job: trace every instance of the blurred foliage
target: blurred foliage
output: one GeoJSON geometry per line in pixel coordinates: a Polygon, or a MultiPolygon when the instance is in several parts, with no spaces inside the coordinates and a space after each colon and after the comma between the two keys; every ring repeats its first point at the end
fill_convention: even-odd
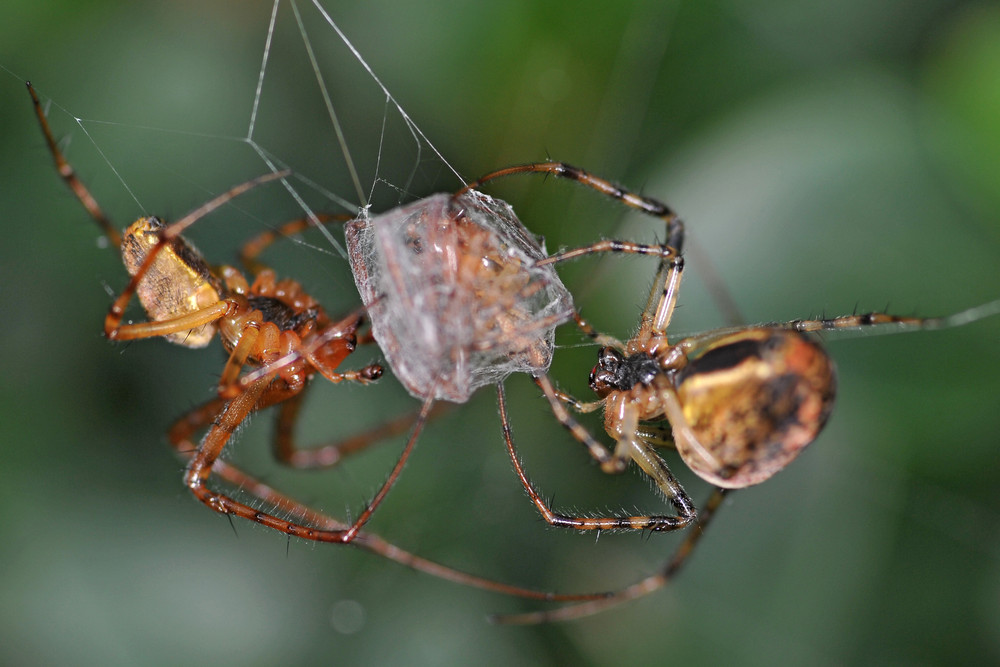
{"type": "MultiPolygon", "coordinates": [[[[351,550],[297,543],[245,524],[230,525],[189,498],[163,434],[176,415],[208,398],[224,359],[218,349],[194,352],[154,340],[111,346],[99,334],[109,295],[125,283],[120,263],[55,175],[22,85],[29,78],[52,103],[49,116],[81,175],[120,225],[143,211],[173,218],[265,167],[245,143],[271,6],[266,2],[94,2],[7,2],[0,25],[0,163],[6,236],[0,246],[1,347],[6,351],[0,421],[5,451],[0,487],[6,517],[0,528],[0,662],[8,664],[340,663],[387,664],[844,664],[1000,662],[1000,413],[997,409],[1000,317],[956,330],[829,341],[840,368],[841,399],[829,428],[799,461],[765,485],[733,495],[682,576],[671,588],[591,620],[540,628],[497,628],[484,622],[486,613],[534,606],[450,585],[351,550]]],[[[962,310],[1000,295],[1000,10],[994,4],[944,0],[802,3],[785,0],[677,2],[327,3],[328,10],[419,128],[464,179],[506,164],[553,156],[669,201],[687,219],[692,245],[675,330],[690,332],[723,324],[709,282],[720,279],[749,321],[877,309],[932,315],[962,310]]],[[[547,589],[590,590],[625,585],[662,564],[680,536],[568,535],[544,528],[521,490],[504,455],[492,392],[487,391],[430,428],[371,529],[410,550],[489,577],[547,589]]],[[[405,125],[316,11],[299,3],[366,191],[378,176],[375,209],[460,182],[405,125]]],[[[261,145],[347,202],[358,203],[288,4],[283,2],[253,136],[261,145]]],[[[515,432],[534,480],[563,507],[591,512],[661,503],[633,473],[608,480],[560,430],[529,381],[516,377],[509,383],[515,432]]],[[[528,177],[494,185],[551,248],[606,237],[655,239],[657,226],[573,185],[528,177]]],[[[242,432],[234,458],[279,486],[339,516],[358,511],[400,451],[397,439],[332,471],[305,473],[277,469],[268,457],[269,414],[242,432]]],[[[648,261],[616,258],[567,266],[562,272],[585,314],[613,335],[628,336],[652,278],[648,261]]],[[[305,443],[350,433],[417,406],[389,379],[373,390],[316,383],[301,431],[305,443]]],[[[191,231],[211,261],[232,262],[239,241],[297,212],[281,188],[258,191],[191,231]]],[[[357,303],[345,261],[317,234],[273,249],[266,258],[340,312],[357,303]]],[[[583,396],[595,351],[565,330],[553,372],[563,387],[583,396]]],[[[704,485],[679,471],[696,500],[708,494],[704,485]]],[[[352,368],[378,355],[370,349],[354,356],[352,368]]],[[[331,202],[308,188],[314,206],[331,202]]]]}

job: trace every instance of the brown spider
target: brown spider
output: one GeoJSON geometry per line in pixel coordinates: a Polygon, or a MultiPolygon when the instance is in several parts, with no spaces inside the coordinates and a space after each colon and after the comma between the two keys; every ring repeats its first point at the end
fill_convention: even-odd
{"type": "Polygon", "coordinates": [[[294,407],[315,372],[333,382],[350,381],[369,383],[381,376],[382,368],[375,364],[356,371],[338,372],[337,367],[356,347],[356,332],[364,317],[358,312],[334,323],[317,302],[292,280],[278,281],[271,269],[258,269],[251,284],[236,268],[227,265],[214,270],[181,233],[203,216],[257,185],[288,176],[287,171],[266,175],[237,186],[197,208],[182,219],[169,225],[155,217],[141,217],[119,234],[60,151],[51,132],[36,92],[27,84],[40,125],[61,176],[114,245],[119,247],[131,280],[114,301],[105,320],[105,335],[112,340],[130,340],[162,336],[170,342],[192,348],[205,347],[217,333],[229,355],[219,380],[219,395],[224,399],[217,412],[204,439],[191,453],[183,481],[196,497],[217,512],[237,515],[298,536],[302,531],[293,525],[212,490],[207,484],[215,464],[234,431],[253,410],[280,403],[294,407]],[[146,322],[123,324],[125,310],[135,294],[151,319],[146,322]],[[267,373],[249,383],[239,383],[241,370],[247,366],[269,368],[267,373]],[[289,362],[277,362],[294,351],[298,354],[289,362]]]}
{"type": "MultiPolygon", "coordinates": [[[[716,487],[697,516],[697,525],[661,570],[605,598],[551,610],[494,618],[503,623],[535,623],[583,617],[662,588],[686,562],[727,491],[762,483],[789,464],[820,433],[832,410],[836,384],[834,363],[818,341],[806,335],[811,332],[896,325],[902,329],[935,329],[961,325],[1000,313],[1000,300],[944,317],[922,318],[873,313],[825,319],[797,320],[712,330],[670,343],[666,332],[675,307],[684,264],[682,256],[683,228],[672,214],[660,214],[667,222],[667,238],[673,252],[664,252],[636,333],[625,343],[597,332],[577,314],[575,320],[584,333],[602,345],[588,382],[600,400],[584,403],[556,389],[545,372],[534,375],[558,420],[583,444],[605,472],[620,473],[634,460],[680,511],[677,521],[682,526],[695,518],[694,507],[654,448],[661,445],[675,447],[688,468],[716,487]],[[604,427],[616,444],[611,452],[565,410],[567,404],[580,412],[604,411],[604,427]]],[[[544,519],[552,525],[578,528],[628,528],[661,530],[679,527],[658,517],[630,517],[627,521],[566,516],[553,511],[527,478],[514,446],[502,385],[497,385],[501,419],[507,448],[521,482],[544,519]]],[[[647,212],[650,200],[629,194],[578,169],[559,163],[536,163],[492,172],[468,187],[475,187],[494,178],[516,173],[541,172],[571,178],[647,212]]]]}
{"type": "Polygon", "coordinates": [[[664,203],[631,193],[565,163],[544,162],[506,168],[487,174],[452,196],[448,205],[440,195],[348,226],[348,247],[357,284],[371,316],[374,338],[382,346],[391,367],[412,394],[424,400],[424,411],[436,398],[463,402],[478,385],[496,383],[504,438],[519,479],[544,519],[551,525],[587,530],[623,529],[665,531],[699,523],[662,570],[609,596],[550,611],[497,617],[499,622],[534,623],[586,616],[662,587],[688,558],[728,490],[761,483],[789,464],[820,433],[832,409],[835,387],[834,363],[808,332],[888,325],[927,329],[958,325],[999,312],[1000,301],[944,318],[912,318],[877,313],[719,329],[669,343],[666,333],[676,301],[683,268],[683,224],[664,203]],[[621,473],[633,460],[655,483],[678,512],[675,516],[573,516],[554,512],[529,480],[515,450],[502,380],[514,371],[531,372],[559,421],[584,445],[606,473],[621,473]],[[475,191],[488,180],[519,173],[544,173],[573,180],[666,222],[666,243],[652,246],[609,240],[547,256],[506,205],[475,191]],[[661,263],[635,335],[626,344],[597,332],[575,312],[551,264],[600,252],[658,255],[661,263]],[[586,335],[602,345],[589,383],[600,399],[586,404],[556,389],[546,372],[552,358],[552,328],[572,317],[586,335]],[[672,445],[692,471],[716,486],[700,514],[655,448],[672,445]],[[611,451],[573,418],[566,404],[583,413],[603,409],[605,429],[616,443],[611,451]],[[401,349],[416,339],[417,352],[401,349]]]}
{"type": "MultiPolygon", "coordinates": [[[[413,416],[398,417],[368,432],[339,442],[311,449],[298,449],[293,440],[294,425],[308,381],[318,372],[334,383],[347,380],[367,384],[383,373],[380,365],[371,365],[356,371],[339,372],[335,369],[353,351],[364,315],[356,313],[336,322],[293,280],[276,281],[275,274],[256,259],[278,236],[296,234],[315,223],[309,219],[295,220],[246,242],[239,256],[254,278],[250,284],[236,268],[225,266],[213,270],[181,233],[201,217],[254,186],[286,176],[283,171],[240,184],[169,226],[155,217],[142,217],[119,234],[59,149],[34,88],[27,83],[38,120],[59,173],[112,244],[120,248],[131,279],[125,290],[116,298],[105,321],[105,334],[112,340],[128,340],[161,336],[173,343],[193,348],[205,347],[217,333],[229,355],[219,383],[219,396],[179,418],[169,431],[169,440],[177,452],[188,461],[184,482],[199,499],[217,512],[244,517],[290,535],[315,540],[349,543],[409,567],[457,583],[530,599],[576,601],[598,599],[607,594],[555,594],[511,586],[458,571],[410,553],[360,529],[376,502],[351,526],[314,510],[259,481],[219,457],[236,428],[254,411],[272,406],[280,408],[274,449],[280,461],[300,469],[334,465],[344,456],[407,429],[413,416]],[[213,475],[272,509],[272,514],[243,504],[206,486],[213,475]],[[125,309],[135,293],[152,321],[122,324],[125,309]],[[194,444],[194,435],[208,429],[200,444],[194,444]],[[242,368],[256,369],[240,376],[242,368]],[[289,520],[273,515],[278,510],[289,520]]],[[[320,223],[343,216],[319,216],[320,223]]]]}

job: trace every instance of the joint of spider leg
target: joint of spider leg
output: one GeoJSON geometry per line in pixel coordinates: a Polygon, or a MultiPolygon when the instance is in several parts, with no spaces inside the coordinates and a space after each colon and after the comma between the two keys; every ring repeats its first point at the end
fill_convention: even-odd
{"type": "Polygon", "coordinates": [[[691,514],[674,517],[658,517],[654,522],[653,517],[649,517],[650,524],[644,527],[650,535],[653,533],[677,531],[686,527],[697,518],[695,514],[691,514]]]}
{"type": "Polygon", "coordinates": [[[608,243],[612,252],[621,253],[632,253],[644,255],[656,255],[660,256],[661,260],[670,260],[678,257],[678,251],[668,244],[658,244],[654,245],[644,244],[636,244],[624,242],[617,240],[610,240],[608,243]]]}
{"type": "Polygon", "coordinates": [[[214,494],[210,494],[206,499],[208,506],[218,513],[229,515],[230,513],[228,506],[220,495],[214,494]]]}
{"type": "Polygon", "coordinates": [[[670,232],[670,245],[675,247],[680,252],[680,243],[683,236],[683,223],[677,214],[665,203],[656,199],[640,195],[570,165],[561,164],[553,171],[559,176],[572,179],[589,184],[597,190],[634,208],[664,220],[670,232]]]}
{"type": "Polygon", "coordinates": [[[603,473],[613,475],[619,475],[625,472],[628,468],[630,460],[612,456],[609,457],[599,462],[599,465],[603,473]]]}
{"type": "Polygon", "coordinates": [[[665,334],[651,335],[643,341],[639,349],[656,359],[662,371],[675,370],[685,365],[687,361],[684,348],[679,345],[672,345],[665,334]]]}

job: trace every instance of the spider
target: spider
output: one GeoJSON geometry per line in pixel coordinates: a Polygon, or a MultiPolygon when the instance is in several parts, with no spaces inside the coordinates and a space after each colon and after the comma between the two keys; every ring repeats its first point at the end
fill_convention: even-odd
{"type": "Polygon", "coordinates": [[[131,280],[111,305],[103,327],[107,338],[121,341],[162,336],[170,342],[192,348],[206,347],[217,334],[229,355],[220,377],[218,392],[226,400],[205,437],[190,457],[183,482],[199,500],[217,512],[240,516],[296,534],[287,524],[210,489],[207,485],[213,466],[234,431],[254,409],[281,403],[295,406],[312,375],[319,373],[332,382],[351,381],[366,384],[380,378],[383,368],[374,364],[355,371],[339,372],[336,367],[356,348],[357,330],[365,318],[358,312],[333,322],[318,303],[292,280],[278,280],[272,270],[257,267],[251,283],[233,266],[212,267],[181,234],[203,216],[255,186],[287,176],[287,171],[269,174],[238,185],[169,225],[157,217],[141,217],[119,234],[57,146],[35,90],[27,84],[47,144],[61,176],[113,244],[119,248],[131,280]],[[132,296],[136,294],[151,321],[124,324],[123,319],[132,296]],[[271,364],[269,373],[242,387],[237,380],[245,366],[259,367],[271,364]],[[293,350],[301,352],[292,363],[272,364],[293,350]]]}
{"type": "MultiPolygon", "coordinates": [[[[945,317],[920,318],[875,312],[832,318],[798,320],[721,328],[669,343],[667,331],[676,303],[684,265],[682,254],[683,228],[667,216],[669,245],[676,252],[664,253],[635,334],[626,343],[596,331],[576,313],[573,317],[582,331],[601,346],[588,383],[599,399],[586,403],[556,389],[546,373],[533,376],[560,423],[586,447],[605,472],[622,472],[632,459],[664,491],[676,508],[688,499],[666,466],[654,449],[659,446],[672,446],[691,470],[715,487],[698,516],[696,530],[691,531],[664,568],[608,597],[547,611],[494,617],[503,623],[538,623],[586,616],[649,593],[665,585],[684,564],[728,491],[762,483],[792,462],[819,434],[832,411],[836,387],[835,364],[818,340],[809,336],[813,332],[895,326],[906,330],[943,328],[961,325],[1000,313],[1000,299],[945,317]],[[603,410],[605,431],[616,443],[611,452],[566,410],[566,405],[581,413],[603,410]]],[[[644,198],[629,194],[568,164],[548,162],[518,166],[490,173],[467,187],[474,188],[493,178],[520,173],[544,173],[571,178],[646,211],[644,198]]],[[[542,517],[551,525],[588,528],[593,519],[567,516],[553,511],[528,479],[515,448],[502,384],[497,387],[504,440],[518,477],[542,517]]],[[[607,522],[605,527],[663,529],[663,524],[633,516],[630,526],[607,522]]]]}
{"type": "MultiPolygon", "coordinates": [[[[58,147],[35,89],[27,83],[37,118],[58,172],[111,243],[120,249],[131,279],[125,290],[116,298],[105,320],[105,334],[113,341],[162,336],[170,342],[192,348],[206,347],[217,333],[230,356],[219,381],[218,396],[180,417],[169,430],[168,440],[179,455],[189,460],[184,481],[198,499],[219,513],[238,516],[275,528],[290,536],[323,541],[343,541],[416,570],[456,583],[519,597],[542,600],[580,601],[598,599],[608,594],[562,594],[526,589],[471,575],[412,554],[371,533],[360,531],[361,520],[349,525],[313,509],[268,486],[219,457],[235,430],[254,411],[277,405],[278,414],[274,448],[278,460],[297,469],[333,466],[344,456],[405,430],[414,419],[407,415],[340,442],[302,450],[293,441],[294,424],[309,381],[317,372],[333,382],[352,381],[367,384],[381,377],[382,369],[377,363],[355,371],[339,372],[335,368],[355,349],[358,328],[365,319],[360,311],[334,322],[294,280],[276,280],[275,274],[258,260],[258,256],[280,236],[296,234],[316,223],[310,218],[295,220],[246,242],[240,253],[241,261],[254,278],[250,284],[236,268],[225,266],[213,270],[181,233],[200,218],[240,194],[262,183],[284,177],[285,171],[257,178],[235,187],[170,225],[154,217],[142,217],[119,234],[58,147]],[[273,509],[272,514],[250,507],[206,486],[212,475],[273,509]],[[125,309],[135,293],[152,321],[123,325],[125,309]],[[200,444],[194,444],[194,435],[208,429],[200,444]],[[257,369],[239,376],[242,369],[248,366],[257,369]],[[279,510],[288,520],[273,515],[279,510]]],[[[322,214],[317,221],[324,223],[345,217],[322,214]]]]}
{"type": "Polygon", "coordinates": [[[698,523],[662,571],[603,598],[553,610],[494,618],[501,623],[530,623],[560,620],[588,615],[661,588],[686,561],[728,490],[760,484],[788,465],[820,433],[832,410],[836,383],[834,362],[809,332],[890,325],[928,329],[962,324],[1000,311],[1000,301],[944,318],[901,317],[880,313],[719,329],[670,343],[666,333],[675,306],[683,269],[683,223],[669,207],[657,200],[637,195],[563,162],[543,162],[504,168],[483,176],[448,198],[439,195],[379,216],[348,223],[347,238],[355,279],[371,317],[373,334],[394,373],[425,406],[439,398],[463,403],[477,386],[496,383],[503,436],[517,476],[543,518],[550,525],[585,530],[621,529],[667,531],[698,523]],[[502,379],[516,370],[531,373],[558,420],[608,473],[622,473],[633,460],[678,512],[675,516],[573,516],[553,511],[527,477],[515,448],[502,379]],[[541,173],[573,180],[664,221],[666,243],[656,246],[609,240],[547,256],[505,204],[476,191],[489,180],[520,173],[541,173]],[[598,333],[573,309],[570,298],[551,267],[558,262],[603,252],[659,256],[661,262],[635,335],[626,342],[598,333]],[[553,327],[571,318],[586,335],[601,345],[589,383],[599,400],[584,402],[556,389],[546,372],[551,361],[553,327]],[[671,445],[695,473],[716,487],[699,513],[656,449],[671,445]],[[610,450],[572,417],[566,406],[583,413],[604,410],[604,428],[616,443],[610,450]]]}
{"type": "MultiPolygon", "coordinates": [[[[294,281],[278,281],[255,258],[275,237],[255,239],[244,246],[243,260],[254,277],[252,285],[232,266],[212,271],[180,234],[199,218],[252,187],[288,174],[272,174],[237,186],[171,225],[143,217],[119,236],[58,149],[34,91],[29,86],[38,118],[61,176],[112,242],[120,246],[133,278],[111,307],[104,327],[109,338],[122,340],[159,336],[189,347],[205,346],[217,331],[230,354],[219,384],[220,397],[183,416],[170,431],[170,442],[190,460],[184,479],[198,498],[220,513],[242,517],[304,539],[353,544],[418,570],[460,583],[527,598],[578,603],[553,610],[498,618],[502,622],[542,622],[588,615],[661,588],[686,561],[728,489],[760,483],[789,463],[819,432],[832,406],[834,374],[829,356],[804,332],[895,323],[923,329],[960,324],[1000,312],[1000,301],[946,318],[904,318],[878,314],[717,330],[668,344],[666,334],[683,268],[683,224],[668,207],[562,163],[537,163],[491,172],[450,197],[421,200],[405,219],[457,225],[459,234],[435,245],[432,236],[410,224],[404,237],[411,253],[442,248],[453,274],[438,272],[436,299],[446,306],[456,298],[478,318],[467,337],[428,356],[415,355],[416,366],[433,369],[428,377],[401,372],[408,389],[425,400],[402,454],[385,483],[355,522],[349,525],[304,506],[218,458],[233,431],[253,410],[279,405],[278,453],[285,462],[300,467],[321,467],[404,427],[395,419],[369,437],[309,450],[296,449],[291,434],[306,381],[318,371],[333,381],[371,382],[382,372],[378,365],[341,374],[335,370],[356,345],[361,312],[332,323],[294,281]],[[412,555],[362,530],[399,475],[435,402],[453,390],[461,403],[476,386],[496,382],[505,444],[523,486],[548,523],[583,530],[625,529],[672,530],[699,522],[663,570],[613,593],[560,594],[528,590],[469,575],[412,555]],[[576,517],[553,512],[527,478],[514,446],[502,379],[515,370],[531,373],[557,418],[608,472],[623,472],[632,459],[650,476],[678,512],[675,516],[576,517]],[[534,172],[572,179],[665,221],[666,243],[651,245],[608,240],[547,256],[505,205],[475,191],[478,187],[500,176],[534,172]],[[595,331],[574,309],[551,265],[602,251],[659,256],[660,267],[636,335],[625,344],[595,331]],[[602,348],[590,382],[600,399],[586,404],[556,389],[546,372],[552,355],[554,327],[570,318],[602,348]],[[696,473],[718,485],[700,514],[654,448],[673,444],[696,473]],[[569,415],[566,405],[582,412],[604,409],[606,429],[617,442],[612,452],[569,415]],[[207,487],[211,475],[241,488],[288,518],[255,509],[207,487]],[[121,324],[132,294],[137,295],[153,321],[136,324],[121,324]],[[173,286],[174,292],[144,282],[151,275],[173,286]],[[207,437],[195,448],[191,436],[207,427],[207,437]],[[498,227],[465,226],[478,218],[498,227]],[[442,276],[458,279],[450,287],[442,276]]],[[[454,322],[432,300],[406,304],[412,314],[432,304],[430,325],[445,341],[454,322]]],[[[371,311],[388,304],[393,294],[372,289],[364,301],[371,311]]],[[[281,230],[291,234],[310,223],[296,220],[281,230]]],[[[356,281],[378,285],[355,268],[356,281]]],[[[374,228],[399,210],[369,221],[374,228]]],[[[418,264],[416,284],[431,266],[418,264]]],[[[398,338],[401,347],[411,341],[407,333],[398,338]]]]}

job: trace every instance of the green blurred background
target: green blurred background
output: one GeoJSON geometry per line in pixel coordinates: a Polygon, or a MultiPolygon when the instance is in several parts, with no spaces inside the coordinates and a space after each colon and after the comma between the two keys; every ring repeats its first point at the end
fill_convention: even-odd
{"type": "MultiPolygon", "coordinates": [[[[792,467],[760,487],[732,495],[682,577],[668,589],[590,620],[544,627],[499,629],[484,622],[487,612],[532,609],[536,605],[450,585],[354,550],[298,543],[242,522],[231,526],[190,498],[163,434],[176,416],[209,397],[224,359],[217,346],[194,352],[154,340],[111,346],[100,334],[109,291],[125,285],[122,266],[54,173],[20,79],[31,79],[51,106],[50,117],[81,175],[120,226],[144,211],[176,218],[211,195],[266,169],[245,142],[271,5],[265,2],[8,2],[0,26],[0,162],[5,232],[0,247],[3,462],[0,466],[0,662],[7,664],[311,664],[540,664],[964,664],[1000,662],[1000,317],[949,331],[832,340],[829,347],[840,368],[840,401],[826,432],[792,467]]],[[[426,136],[465,179],[503,165],[553,156],[669,201],[687,220],[692,246],[675,331],[694,332],[724,323],[707,285],[715,273],[750,322],[875,309],[930,315],[954,312],[1000,296],[1000,11],[996,4],[945,0],[551,3],[516,1],[500,3],[331,3],[327,8],[426,136]]],[[[485,392],[428,430],[397,488],[370,524],[375,532],[423,555],[508,582],[567,591],[621,587],[658,567],[680,536],[578,535],[547,529],[527,501],[504,454],[492,391],[485,392]]],[[[304,2],[302,14],[366,189],[380,176],[374,210],[459,183],[438,157],[411,141],[399,118],[318,14],[304,2]]],[[[357,203],[290,9],[283,3],[254,137],[282,160],[348,201],[357,203]]],[[[534,480],[565,509],[656,511],[661,502],[634,472],[609,480],[556,425],[533,385],[519,377],[508,384],[516,436],[534,480]]],[[[529,177],[493,186],[553,248],[605,237],[654,238],[659,227],[570,184],[529,177]]],[[[399,452],[399,439],[326,472],[279,471],[268,456],[269,415],[261,415],[240,435],[235,460],[337,517],[360,509],[399,452]]],[[[611,334],[628,337],[648,288],[653,266],[639,258],[568,265],[562,273],[586,315],[611,334]]],[[[416,406],[390,378],[375,388],[315,386],[301,431],[307,443],[353,432],[416,406]]],[[[190,234],[213,262],[233,261],[239,241],[298,212],[287,193],[270,186],[202,222],[190,234]]],[[[275,248],[267,261],[304,284],[336,313],[352,308],[357,298],[344,260],[318,235],[275,248]]],[[[595,352],[566,330],[553,372],[562,386],[584,397],[595,352]]],[[[696,500],[709,489],[680,470],[696,500]]],[[[352,368],[378,356],[369,349],[351,359],[352,368]]],[[[330,204],[315,190],[303,188],[313,205],[330,204]]]]}

